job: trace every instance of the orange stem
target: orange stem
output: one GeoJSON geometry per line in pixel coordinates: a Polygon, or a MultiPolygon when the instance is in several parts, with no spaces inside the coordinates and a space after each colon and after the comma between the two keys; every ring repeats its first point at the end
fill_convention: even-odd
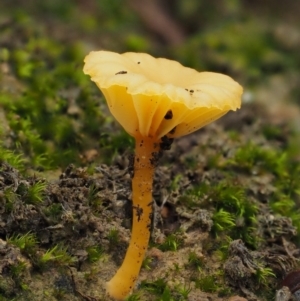
{"type": "Polygon", "coordinates": [[[152,215],[152,187],[154,171],[156,163],[157,154],[159,150],[159,145],[158,141],[152,138],[142,137],[144,138],[136,138],[135,158],[134,169],[134,176],[132,180],[132,190],[133,216],[131,240],[124,259],[123,263],[114,276],[107,284],[107,291],[110,296],[118,300],[124,300],[126,296],[130,294],[133,289],[139,273],[149,241],[152,215]]]}

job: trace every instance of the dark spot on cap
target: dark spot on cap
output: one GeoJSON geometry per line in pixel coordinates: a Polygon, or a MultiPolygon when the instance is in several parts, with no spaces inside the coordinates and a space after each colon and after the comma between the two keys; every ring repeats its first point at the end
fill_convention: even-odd
{"type": "Polygon", "coordinates": [[[127,71],[120,71],[115,74],[115,75],[122,74],[127,74],[127,71]]]}
{"type": "Polygon", "coordinates": [[[137,64],[140,64],[140,62],[137,62],[137,64]]]}
{"type": "Polygon", "coordinates": [[[176,130],[176,126],[168,133],[173,134],[174,134],[176,130]]]}
{"type": "Polygon", "coordinates": [[[169,120],[173,118],[173,114],[172,110],[168,110],[164,117],[166,120],[169,120]]]}

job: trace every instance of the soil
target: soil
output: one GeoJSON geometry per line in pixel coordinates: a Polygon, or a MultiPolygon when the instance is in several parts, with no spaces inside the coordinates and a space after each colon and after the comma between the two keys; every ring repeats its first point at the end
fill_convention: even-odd
{"type": "MultiPolygon", "coordinates": [[[[92,174],[87,173],[86,168],[77,168],[71,165],[55,180],[48,181],[37,176],[24,177],[15,169],[3,162],[0,170],[1,214],[0,234],[1,292],[5,297],[17,300],[110,300],[105,294],[105,282],[111,278],[123,259],[130,236],[131,202],[131,176],[129,160],[125,157],[119,157],[111,166],[103,165],[96,166],[92,174]],[[45,267],[41,267],[38,258],[48,247],[64,244],[72,258],[71,262],[58,262],[54,260],[45,267]],[[39,242],[34,251],[27,253],[7,242],[7,238],[16,234],[34,234],[39,242]],[[24,203],[24,188],[41,181],[46,184],[42,202],[37,204],[24,203]],[[87,249],[95,245],[100,246],[105,256],[95,263],[89,263],[87,249]],[[11,268],[21,263],[25,263],[25,267],[17,278],[11,278],[11,268]],[[12,209],[8,210],[5,193],[9,189],[15,192],[12,209]],[[49,208],[58,205],[60,209],[56,215],[49,215],[49,208]],[[117,242],[110,239],[111,230],[117,230],[117,242]],[[25,283],[29,287],[24,291],[20,290],[21,283],[25,283]]],[[[225,272],[226,285],[239,295],[243,295],[249,300],[261,300],[256,294],[257,280],[254,276],[258,259],[266,264],[276,273],[276,279],[272,279],[273,287],[287,272],[296,267],[297,258],[300,251],[293,241],[297,233],[289,218],[272,214],[267,200],[273,193],[274,175],[266,173],[262,175],[245,175],[244,171],[235,169],[235,182],[247,186],[249,201],[256,203],[259,209],[256,233],[262,238],[259,247],[253,250],[245,245],[241,239],[233,240],[229,247],[229,256],[225,262],[220,261],[214,252],[218,247],[218,241],[211,231],[213,223],[211,207],[206,208],[202,206],[195,210],[187,208],[181,198],[185,191],[204,181],[209,185],[223,180],[225,175],[216,168],[209,168],[206,159],[217,154],[226,155],[229,150],[237,147],[241,142],[229,141],[226,129],[235,128],[239,123],[239,131],[251,141],[259,141],[269,147],[275,145],[279,146],[286,144],[286,134],[280,135],[271,141],[267,141],[258,131],[263,125],[271,122],[261,108],[255,105],[246,105],[239,113],[231,113],[224,119],[194,134],[175,141],[170,151],[165,151],[155,174],[153,196],[156,203],[156,216],[152,231],[152,241],[147,254],[151,259],[150,269],[142,269],[138,282],[163,278],[171,288],[175,287],[183,283],[191,285],[191,292],[186,300],[228,300],[213,293],[203,293],[190,279],[198,271],[189,266],[187,253],[195,252],[204,263],[204,271],[211,273],[221,268],[225,272]],[[175,233],[181,228],[180,243],[176,251],[160,251],[159,247],[171,233],[175,233]],[[197,157],[196,167],[192,169],[186,166],[186,157],[197,157]],[[170,190],[174,178],[180,174],[176,189],[170,190]]],[[[149,294],[146,300],[155,300],[149,294]]]]}

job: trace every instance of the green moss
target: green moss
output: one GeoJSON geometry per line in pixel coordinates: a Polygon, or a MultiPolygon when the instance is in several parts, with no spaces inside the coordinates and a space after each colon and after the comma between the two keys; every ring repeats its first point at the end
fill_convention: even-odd
{"type": "Polygon", "coordinates": [[[227,286],[225,286],[220,288],[219,288],[218,292],[218,296],[222,298],[223,297],[228,297],[233,294],[232,290],[233,289],[227,286]]]}
{"type": "MultiPolygon", "coordinates": [[[[4,109],[10,127],[14,134],[14,142],[19,151],[24,154],[30,165],[44,169],[60,166],[64,167],[71,163],[81,163],[81,152],[86,149],[99,147],[97,141],[103,141],[101,129],[107,118],[103,117],[100,105],[103,100],[97,90],[97,99],[93,96],[96,88],[92,86],[89,80],[82,72],[82,66],[77,64],[82,61],[86,53],[82,44],[76,41],[67,45],[49,38],[36,25],[36,31],[30,34],[30,38],[24,40],[22,47],[13,48],[8,51],[2,50],[2,57],[11,65],[15,75],[22,83],[22,93],[12,93],[6,90],[1,93],[0,102],[4,109]]],[[[125,140],[118,134],[108,134],[112,142],[112,149],[102,154],[101,161],[110,160],[120,148],[124,149],[127,145],[125,140]]],[[[7,35],[16,36],[14,31],[30,29],[34,31],[34,21],[27,16],[22,14],[15,15],[16,26],[9,31],[7,35]]],[[[110,144],[105,143],[105,148],[110,144]]]]}
{"type": "Polygon", "coordinates": [[[182,174],[179,174],[175,176],[172,180],[170,186],[170,191],[177,191],[180,186],[180,182],[183,177],[182,174]]]}
{"type": "Polygon", "coordinates": [[[166,287],[161,296],[156,299],[156,301],[176,301],[174,300],[176,299],[172,298],[170,289],[167,287],[166,287]]]}
{"type": "Polygon", "coordinates": [[[24,253],[29,255],[34,253],[38,245],[38,242],[35,234],[28,232],[28,233],[21,235],[23,234],[18,234],[7,237],[7,241],[12,244],[19,248],[24,253]]]}
{"type": "Polygon", "coordinates": [[[125,40],[124,42],[127,47],[127,48],[129,51],[142,52],[148,52],[148,51],[150,47],[148,40],[144,37],[140,35],[132,34],[128,34],[130,35],[127,35],[125,40]]]}
{"type": "Polygon", "coordinates": [[[158,296],[160,297],[156,300],[159,301],[163,301],[172,300],[171,298],[171,294],[170,290],[167,285],[166,281],[162,278],[158,278],[157,280],[151,282],[149,281],[142,281],[141,284],[141,289],[143,289],[149,292],[154,295],[158,296]]]}
{"type": "Polygon", "coordinates": [[[15,280],[17,277],[17,279],[21,277],[23,273],[27,268],[27,266],[26,262],[18,261],[20,262],[14,263],[16,264],[11,265],[10,269],[10,273],[15,280]]]}
{"type": "Polygon", "coordinates": [[[188,266],[189,266],[196,269],[196,270],[200,270],[204,265],[204,257],[198,257],[200,256],[193,251],[190,251],[188,255],[188,266]]]}
{"type": "Polygon", "coordinates": [[[277,187],[270,199],[270,206],[275,213],[291,218],[292,221],[297,230],[297,239],[300,240],[300,212],[299,208],[300,200],[300,166],[299,161],[295,160],[292,155],[288,151],[284,157],[278,162],[279,166],[277,170],[277,175],[274,186],[277,187]]]}
{"type": "Polygon", "coordinates": [[[43,202],[44,198],[45,191],[47,184],[47,183],[40,181],[39,181],[29,186],[25,194],[25,202],[29,204],[38,204],[43,202]]]}
{"type": "Polygon", "coordinates": [[[202,290],[202,291],[212,293],[217,291],[218,289],[218,287],[216,283],[216,277],[212,275],[206,275],[208,276],[203,276],[196,280],[196,287],[202,290]]]}
{"type": "Polygon", "coordinates": [[[231,242],[233,241],[231,237],[227,235],[221,235],[217,237],[216,238],[213,244],[211,245],[208,244],[205,248],[205,249],[208,253],[212,252],[220,262],[225,262],[226,259],[227,261],[229,254],[229,247],[231,242]]]}
{"type": "Polygon", "coordinates": [[[55,245],[55,246],[47,250],[36,260],[36,264],[40,269],[44,269],[45,268],[51,264],[55,264],[61,267],[63,266],[67,266],[75,262],[76,262],[76,258],[70,255],[67,247],[60,245],[55,245]]]}
{"type": "Polygon", "coordinates": [[[259,267],[256,271],[256,275],[258,283],[262,286],[269,287],[270,285],[269,281],[270,279],[271,278],[276,277],[276,276],[271,268],[265,267],[261,266],[263,267],[259,267]]]}
{"type": "Polygon", "coordinates": [[[119,241],[119,230],[115,228],[111,228],[109,232],[107,237],[109,241],[111,246],[117,246],[119,241]]]}
{"type": "Polygon", "coordinates": [[[63,212],[63,209],[61,204],[59,203],[53,203],[48,206],[49,207],[44,208],[44,213],[47,217],[51,218],[52,221],[59,221],[63,212]]]}
{"type": "Polygon", "coordinates": [[[158,245],[158,248],[163,251],[177,251],[177,250],[180,246],[182,243],[182,239],[180,233],[175,233],[167,236],[162,244],[158,245]]]}
{"type": "Polygon", "coordinates": [[[213,231],[217,233],[219,232],[223,232],[225,230],[231,230],[235,225],[235,219],[232,213],[226,211],[222,208],[215,212],[214,213],[212,218],[213,222],[213,231]]]}
{"type": "MultiPolygon", "coordinates": [[[[188,300],[188,297],[190,293],[192,290],[190,286],[185,284],[181,285],[177,285],[175,288],[175,293],[179,294],[178,295],[178,299],[181,301],[188,300]]],[[[177,298],[174,299],[177,300],[177,298]]]]}
{"type": "Polygon", "coordinates": [[[14,190],[14,188],[12,187],[8,187],[4,189],[3,194],[4,195],[0,196],[1,201],[3,200],[5,204],[4,209],[5,207],[5,213],[11,213],[13,210],[16,202],[18,198],[18,196],[14,190]]]}
{"type": "Polygon", "coordinates": [[[25,159],[22,154],[17,154],[16,152],[6,149],[0,145],[0,163],[6,162],[7,163],[11,166],[15,168],[20,171],[24,171],[25,169],[25,159]]]}
{"type": "Polygon", "coordinates": [[[284,137],[282,137],[283,133],[282,132],[282,128],[271,124],[267,124],[263,126],[262,131],[262,132],[266,139],[271,140],[280,140],[284,137]]]}
{"type": "Polygon", "coordinates": [[[103,201],[102,199],[98,197],[98,190],[96,186],[92,184],[89,188],[88,195],[88,205],[92,207],[94,212],[96,213],[101,211],[102,209],[103,201]]]}
{"type": "Polygon", "coordinates": [[[224,235],[228,235],[234,239],[241,238],[248,244],[254,246],[258,243],[254,228],[256,224],[256,216],[258,212],[258,208],[254,201],[248,197],[244,188],[236,183],[234,178],[228,177],[228,179],[215,183],[208,184],[204,182],[190,190],[180,199],[186,205],[192,209],[195,209],[200,206],[213,209],[213,222],[212,232],[217,236],[220,232],[224,235]]]}
{"type": "Polygon", "coordinates": [[[145,257],[142,263],[142,268],[146,269],[147,270],[151,270],[152,268],[151,269],[151,264],[153,260],[152,257],[146,256],[145,257]]]}
{"type": "Polygon", "coordinates": [[[298,240],[300,239],[300,211],[297,204],[293,198],[292,200],[289,196],[283,195],[277,195],[276,197],[275,195],[270,205],[270,206],[274,212],[283,216],[285,216],[289,217],[292,221],[293,225],[296,227],[298,240]]]}
{"type": "Polygon", "coordinates": [[[269,171],[278,173],[282,163],[281,162],[285,160],[285,153],[280,153],[273,149],[266,149],[252,143],[248,143],[240,146],[235,153],[232,159],[228,160],[226,164],[228,166],[233,166],[239,169],[241,169],[251,173],[255,171],[256,172],[269,171]]]}
{"type": "Polygon", "coordinates": [[[141,299],[140,295],[138,293],[134,293],[132,294],[125,299],[125,301],[140,301],[141,299]]]}
{"type": "Polygon", "coordinates": [[[100,259],[104,257],[104,251],[102,247],[97,245],[95,246],[91,246],[86,248],[86,250],[88,254],[88,261],[92,263],[99,261],[100,259]]]}
{"type": "Polygon", "coordinates": [[[198,161],[197,163],[197,158],[194,157],[196,156],[187,156],[186,158],[185,156],[184,162],[186,167],[191,169],[195,169],[197,167],[198,161]]]}
{"type": "Polygon", "coordinates": [[[127,150],[129,150],[133,151],[134,147],[134,139],[124,131],[122,130],[120,131],[115,131],[117,132],[113,135],[107,132],[108,133],[102,133],[99,142],[99,146],[102,152],[108,160],[105,160],[105,163],[110,164],[113,158],[117,155],[121,153],[123,153],[127,150]],[[111,154],[108,157],[107,154],[111,154]]]}

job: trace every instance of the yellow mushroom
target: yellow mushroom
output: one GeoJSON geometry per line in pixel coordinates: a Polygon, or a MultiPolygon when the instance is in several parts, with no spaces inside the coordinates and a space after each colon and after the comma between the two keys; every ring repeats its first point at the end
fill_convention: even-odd
{"type": "Polygon", "coordinates": [[[242,87],[228,76],[210,72],[200,72],[183,66],[178,62],[161,58],[156,58],[144,53],[126,53],[120,54],[107,51],[98,51],[89,53],[85,58],[84,73],[91,76],[91,80],[95,82],[104,95],[112,114],[128,133],[135,138],[135,150],[134,173],[132,185],[133,218],[131,240],[123,262],[114,276],[107,284],[107,293],[116,300],[124,300],[131,292],[134,287],[149,242],[152,210],[152,185],[155,166],[162,150],[170,148],[173,139],[193,132],[224,115],[230,110],[240,109],[242,91],[242,87]]]}

